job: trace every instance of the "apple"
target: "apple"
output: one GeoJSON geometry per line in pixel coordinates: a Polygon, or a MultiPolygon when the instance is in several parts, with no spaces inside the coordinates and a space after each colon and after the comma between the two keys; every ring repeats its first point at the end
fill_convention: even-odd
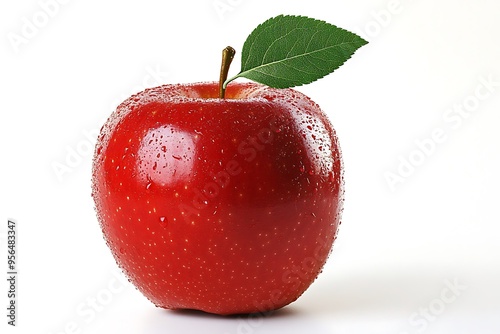
{"type": "Polygon", "coordinates": [[[236,52],[230,45],[223,50],[219,82],[167,85],[145,90],[125,100],[104,124],[97,142],[93,161],[92,194],[104,237],[118,264],[136,287],[157,306],[168,309],[193,309],[221,315],[266,312],[284,307],[302,295],[320,273],[329,255],[340,224],[344,192],[343,163],[336,133],[326,116],[315,102],[291,87],[313,82],[334,71],[367,41],[353,33],[323,21],[301,16],[279,15],[265,21],[252,31],[243,44],[240,73],[228,79],[229,67],[236,52]],[[238,78],[246,78],[258,83],[231,83],[238,78]]]}
{"type": "Polygon", "coordinates": [[[131,97],[121,104],[104,125],[99,136],[93,161],[92,192],[99,221],[106,241],[118,264],[137,288],[158,307],[169,309],[194,309],[222,315],[262,312],[278,309],[296,300],[314,281],[328,258],[339,227],[343,200],[343,165],[337,137],[332,126],[318,105],[303,94],[293,89],[277,89],[254,83],[234,83],[228,85],[223,100],[219,94],[220,82],[166,85],[146,90],[131,97]]]}

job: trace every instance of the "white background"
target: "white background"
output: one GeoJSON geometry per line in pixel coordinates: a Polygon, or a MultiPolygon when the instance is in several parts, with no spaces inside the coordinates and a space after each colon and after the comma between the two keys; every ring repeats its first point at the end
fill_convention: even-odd
{"type": "MultiPolygon", "coordinates": [[[[12,333],[255,333],[483,333],[500,333],[500,229],[499,196],[500,94],[500,2],[493,0],[399,0],[304,1],[234,0],[162,1],[74,0],[64,1],[3,1],[0,6],[1,181],[0,200],[2,278],[6,271],[6,224],[8,217],[17,220],[19,239],[18,327],[6,326],[7,287],[5,278],[0,283],[1,331],[12,333]],[[191,312],[174,312],[157,309],[128,283],[117,280],[119,271],[103,240],[90,197],[91,152],[97,131],[119,101],[143,88],[168,83],[217,80],[221,49],[230,44],[240,52],[245,37],[261,22],[280,13],[305,15],[322,19],[362,35],[371,42],[334,74],[300,89],[326,110],[340,138],[345,163],[346,198],[343,222],[333,253],[320,277],[299,300],[275,314],[254,319],[243,317],[226,318],[191,312]],[[44,13],[43,3],[60,3],[45,10],[52,11],[50,18],[44,13]],[[429,144],[434,132],[442,132],[439,143],[429,144]],[[400,175],[391,188],[386,175],[400,175]],[[37,31],[26,29],[27,22],[38,24],[37,31]],[[25,38],[21,44],[12,43],[12,38],[25,38]],[[65,165],[64,174],[53,167],[65,165]],[[417,143],[427,143],[424,153],[417,143]]],[[[235,74],[239,67],[239,54],[230,73],[235,74]]]]}

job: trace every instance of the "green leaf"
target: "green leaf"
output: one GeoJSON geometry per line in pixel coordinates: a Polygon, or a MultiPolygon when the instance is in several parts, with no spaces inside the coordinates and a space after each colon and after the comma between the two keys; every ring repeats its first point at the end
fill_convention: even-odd
{"type": "Polygon", "coordinates": [[[359,48],[368,43],[356,34],[322,21],[302,16],[287,16],[281,15],[270,19],[259,25],[248,37],[244,44],[242,52],[241,69],[240,73],[224,82],[224,87],[231,81],[239,77],[244,77],[275,88],[287,88],[307,84],[325,76],[339,67],[359,48]]]}

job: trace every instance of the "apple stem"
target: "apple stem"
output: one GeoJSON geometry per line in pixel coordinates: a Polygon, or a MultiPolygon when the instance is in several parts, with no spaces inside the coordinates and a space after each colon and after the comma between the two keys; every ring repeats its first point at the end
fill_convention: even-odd
{"type": "Polygon", "coordinates": [[[220,73],[219,84],[219,98],[224,99],[225,97],[225,90],[224,83],[227,79],[230,66],[236,52],[231,46],[228,46],[222,50],[222,60],[220,73]]]}

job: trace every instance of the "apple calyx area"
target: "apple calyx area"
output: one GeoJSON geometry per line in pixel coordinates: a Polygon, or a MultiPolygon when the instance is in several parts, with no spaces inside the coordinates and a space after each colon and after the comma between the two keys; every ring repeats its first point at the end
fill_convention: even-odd
{"type": "Polygon", "coordinates": [[[222,50],[222,58],[220,74],[219,81],[219,98],[224,99],[225,97],[225,93],[226,87],[225,89],[224,84],[227,79],[230,66],[236,52],[235,49],[230,46],[228,46],[222,50]]]}

